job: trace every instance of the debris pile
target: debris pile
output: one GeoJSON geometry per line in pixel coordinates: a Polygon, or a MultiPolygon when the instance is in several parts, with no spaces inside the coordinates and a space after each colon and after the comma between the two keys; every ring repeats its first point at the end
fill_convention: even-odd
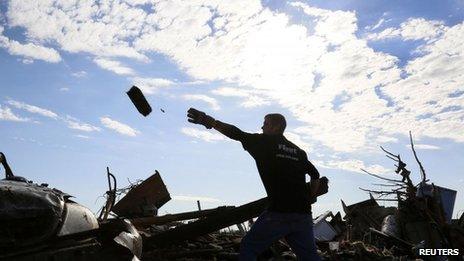
{"type": "MultiPolygon", "coordinates": [[[[13,175],[4,155],[0,154],[1,161],[6,171],[6,178],[0,182],[0,259],[31,260],[41,259],[91,260],[99,258],[117,260],[221,260],[238,260],[240,241],[257,216],[267,208],[267,197],[239,206],[223,206],[211,209],[200,209],[196,211],[163,215],[158,215],[158,210],[171,199],[170,195],[158,171],[147,179],[125,188],[117,188],[116,177],[107,169],[108,185],[109,189],[106,193],[106,201],[97,218],[86,208],[70,200],[70,196],[45,184],[39,185],[13,175]]],[[[411,146],[421,171],[421,181],[415,186],[410,177],[411,173],[399,155],[395,155],[381,147],[388,157],[396,162],[396,172],[402,179],[391,179],[364,171],[370,175],[381,180],[384,190],[359,189],[369,192],[369,199],[350,205],[341,200],[344,216],[339,212],[334,215],[330,209],[314,219],[314,233],[322,260],[406,260],[420,258],[419,251],[425,249],[458,249],[462,259],[464,251],[464,214],[457,220],[451,219],[457,192],[429,182],[424,169],[415,152],[411,136],[411,146]],[[395,201],[397,206],[386,207],[379,205],[378,201],[395,201]]],[[[275,243],[260,256],[260,260],[297,260],[284,239],[275,243]]],[[[312,196],[312,201],[328,192],[328,179],[322,176],[318,189],[312,196]]]]}
{"type": "Polygon", "coordinates": [[[7,163],[5,155],[0,152],[0,161],[6,172],[5,179],[0,180],[0,260],[95,260],[99,258],[106,260],[127,260],[141,256],[142,250],[142,237],[128,219],[113,219],[103,220],[99,219],[87,208],[71,200],[72,196],[54,188],[49,188],[47,184],[36,184],[23,177],[15,176],[7,163]]]}
{"type": "MultiPolygon", "coordinates": [[[[414,185],[410,178],[411,172],[406,168],[407,164],[402,161],[400,155],[396,155],[381,147],[388,157],[396,162],[396,174],[400,175],[402,179],[390,179],[362,170],[368,174],[382,180],[384,184],[375,184],[390,188],[389,190],[374,190],[359,188],[370,193],[370,199],[347,206],[345,202],[341,201],[345,215],[345,229],[343,233],[338,233],[338,237],[334,239],[337,244],[342,239],[348,240],[342,242],[361,242],[382,250],[382,254],[388,249],[388,255],[399,256],[410,258],[417,258],[421,249],[453,249],[455,254],[459,252],[461,257],[464,253],[464,213],[459,220],[451,220],[457,192],[446,188],[441,187],[429,182],[424,169],[415,152],[411,134],[410,133],[411,146],[416,160],[420,168],[421,180],[418,185],[414,185]],[[393,201],[397,203],[397,207],[382,207],[376,201],[393,201]]],[[[317,220],[314,228],[316,233],[317,224],[317,220]]]]}

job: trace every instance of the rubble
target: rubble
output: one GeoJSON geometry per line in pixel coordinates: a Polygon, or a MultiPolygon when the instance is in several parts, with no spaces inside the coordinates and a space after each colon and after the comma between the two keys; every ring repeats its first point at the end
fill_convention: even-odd
{"type": "Polygon", "coordinates": [[[328,217],[332,217],[332,220],[334,217],[331,211],[328,211],[318,217],[314,220],[314,227],[313,225],[314,235],[315,239],[319,241],[330,241],[340,234],[341,231],[333,227],[327,220],[328,217]]]}
{"type": "Polygon", "coordinates": [[[122,198],[110,210],[119,216],[123,216],[128,218],[135,217],[156,216],[159,208],[161,207],[171,199],[170,195],[158,171],[154,174],[139,184],[130,189],[126,195],[122,198]]]}
{"type": "MultiPolygon", "coordinates": [[[[197,211],[170,214],[159,216],[158,209],[171,199],[168,191],[158,171],[148,179],[118,190],[115,177],[107,168],[108,184],[107,199],[98,219],[87,209],[69,200],[69,196],[57,190],[31,183],[13,174],[2,154],[6,177],[0,184],[0,198],[3,203],[0,215],[0,220],[9,220],[15,224],[17,238],[11,236],[13,227],[0,227],[0,259],[7,257],[30,257],[32,252],[37,257],[75,260],[71,253],[81,253],[85,260],[116,255],[121,260],[141,258],[145,260],[238,260],[240,242],[253,220],[267,207],[267,199],[263,198],[240,206],[225,206],[202,210],[199,201],[197,211]],[[26,193],[22,187],[37,194],[37,199],[21,202],[23,209],[18,208],[5,211],[5,202],[19,204],[20,193],[26,193]],[[39,213],[45,217],[46,224],[35,218],[39,213]],[[5,243],[18,245],[16,249],[5,248],[5,243]],[[35,216],[33,224],[22,221],[35,216]],[[87,215],[86,223],[77,214],[87,215]],[[62,229],[55,235],[51,233],[57,227],[62,229]],[[64,239],[72,239],[72,243],[68,245],[64,239]],[[118,202],[116,196],[125,194],[118,202]],[[231,230],[230,226],[237,226],[238,230],[231,230]],[[57,224],[64,218],[64,224],[57,224]]],[[[368,174],[385,182],[382,186],[391,190],[374,190],[359,188],[369,193],[369,199],[349,205],[341,200],[344,216],[339,211],[335,215],[329,210],[314,219],[314,231],[319,253],[323,260],[414,260],[419,257],[418,251],[425,248],[459,249],[460,257],[449,256],[461,261],[464,250],[464,214],[458,219],[452,220],[452,213],[457,192],[431,183],[426,178],[425,171],[414,150],[411,136],[411,146],[421,171],[421,181],[415,186],[411,179],[411,173],[399,155],[394,154],[381,147],[388,157],[396,162],[396,172],[402,179],[390,179],[365,171],[368,174]],[[378,201],[394,201],[398,205],[388,207],[380,206],[378,201]]],[[[285,240],[281,239],[260,255],[260,260],[297,260],[285,240]]],[[[328,192],[328,178],[322,177],[317,183],[307,183],[312,188],[311,202],[328,192]]]]}
{"type": "Polygon", "coordinates": [[[222,206],[214,209],[210,209],[195,211],[188,212],[173,214],[169,214],[161,216],[144,217],[134,218],[130,221],[138,228],[142,228],[154,225],[162,225],[173,222],[180,221],[202,218],[213,215],[218,214],[225,210],[235,208],[234,206],[222,206]]]}
{"type": "Polygon", "coordinates": [[[36,184],[23,177],[15,176],[7,162],[4,154],[0,152],[0,160],[6,172],[5,179],[0,181],[0,260],[95,260],[99,259],[126,260],[137,260],[141,256],[142,246],[142,239],[129,220],[125,219],[98,220],[96,216],[87,208],[71,200],[71,196],[57,189],[49,188],[47,184],[36,184]]]}
{"type": "Polygon", "coordinates": [[[136,86],[132,86],[129,91],[126,92],[132,102],[136,108],[139,112],[141,114],[146,117],[148,115],[152,112],[152,109],[141,90],[136,86]]]}

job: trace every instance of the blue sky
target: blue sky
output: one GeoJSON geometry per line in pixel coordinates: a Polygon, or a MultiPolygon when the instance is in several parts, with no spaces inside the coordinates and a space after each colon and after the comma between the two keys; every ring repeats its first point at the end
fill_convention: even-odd
{"type": "Polygon", "coordinates": [[[463,187],[464,97],[464,22],[463,1],[310,1],[303,2],[263,1],[153,1],[137,0],[115,1],[13,1],[0,2],[0,150],[6,154],[15,173],[39,183],[47,183],[75,196],[77,201],[96,211],[103,203],[102,196],[106,190],[105,170],[108,165],[122,186],[138,179],[145,179],[156,170],[160,172],[173,198],[160,210],[160,214],[194,210],[199,198],[204,208],[226,205],[238,205],[260,198],[265,194],[252,159],[237,142],[231,141],[216,133],[186,122],[186,111],[190,106],[203,110],[220,120],[234,124],[246,131],[259,132],[265,113],[282,112],[288,119],[287,137],[304,149],[323,175],[330,179],[330,193],[322,197],[313,208],[316,214],[329,210],[341,210],[340,198],[350,205],[369,197],[357,187],[378,189],[377,180],[362,173],[361,168],[386,177],[394,177],[394,164],[379,150],[379,145],[401,155],[412,171],[413,181],[419,181],[419,171],[409,147],[408,131],[413,131],[418,154],[432,183],[458,191],[454,215],[464,210],[463,187]],[[125,93],[134,83],[143,90],[154,110],[147,118],[138,114],[125,93]]]}

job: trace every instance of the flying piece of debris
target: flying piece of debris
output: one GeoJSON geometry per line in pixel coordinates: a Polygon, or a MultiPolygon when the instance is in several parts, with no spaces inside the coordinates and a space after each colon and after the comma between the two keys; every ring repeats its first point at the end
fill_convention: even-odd
{"type": "Polygon", "coordinates": [[[147,115],[151,113],[152,109],[151,107],[144,96],[141,90],[136,86],[132,86],[132,87],[127,93],[129,97],[137,109],[142,115],[146,117],[147,115]]]}

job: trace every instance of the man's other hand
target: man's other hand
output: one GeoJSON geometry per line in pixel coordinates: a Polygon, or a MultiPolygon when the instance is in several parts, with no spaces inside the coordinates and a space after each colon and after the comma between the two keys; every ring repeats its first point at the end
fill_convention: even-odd
{"type": "Polygon", "coordinates": [[[189,108],[187,116],[188,116],[188,121],[195,124],[200,124],[204,126],[208,129],[210,129],[214,126],[215,122],[215,119],[201,111],[197,110],[193,108],[189,108]]]}

